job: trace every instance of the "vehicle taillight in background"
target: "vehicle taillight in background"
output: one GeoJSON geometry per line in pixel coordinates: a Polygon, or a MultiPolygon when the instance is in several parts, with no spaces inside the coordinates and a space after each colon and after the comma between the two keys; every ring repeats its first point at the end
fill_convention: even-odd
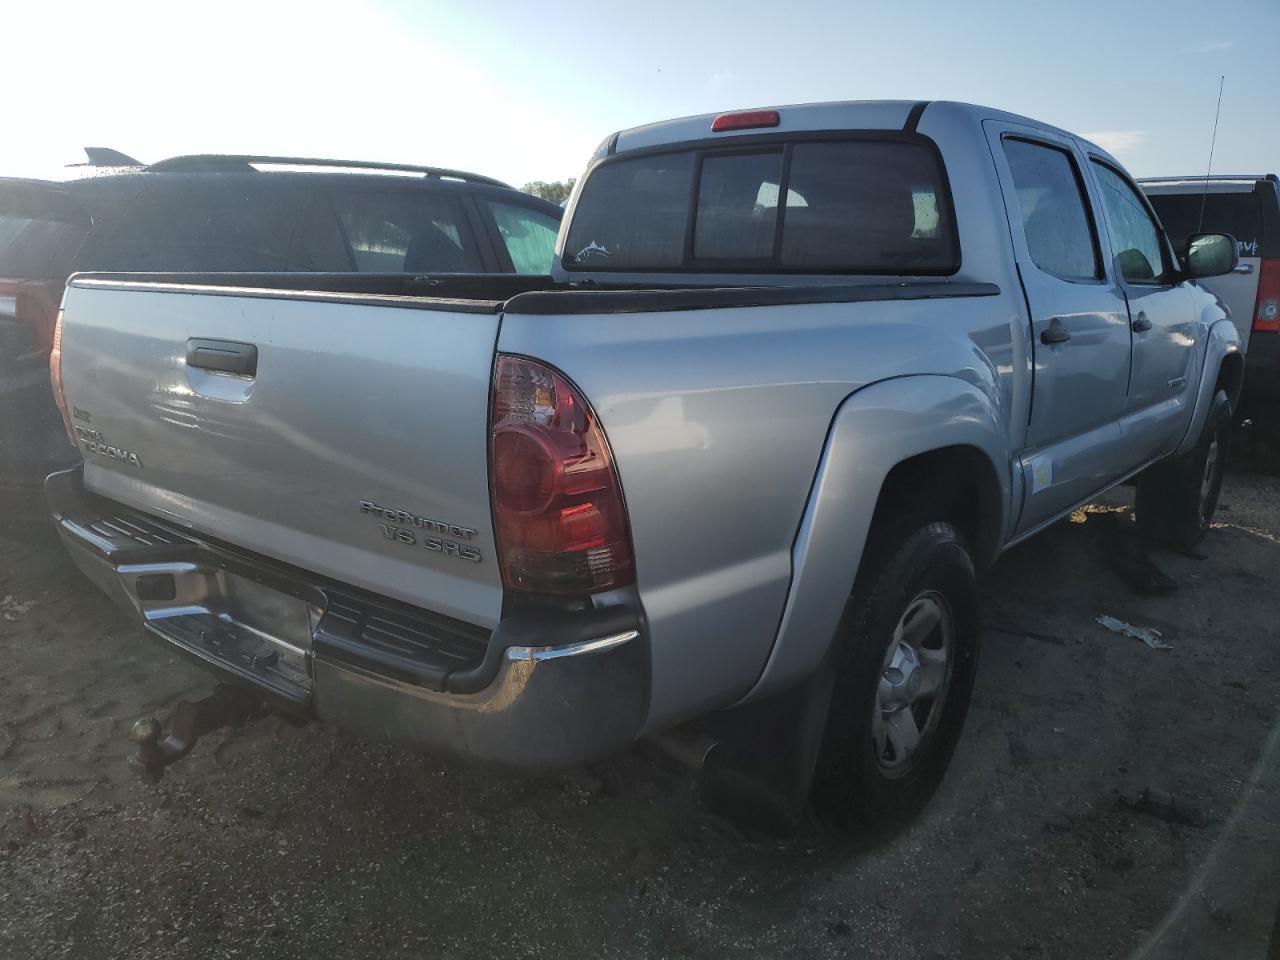
{"type": "Polygon", "coordinates": [[[61,293],[61,283],[55,281],[0,279],[0,312],[9,314],[28,329],[33,350],[40,353],[48,352],[52,343],[54,324],[61,293]]]}
{"type": "Polygon", "coordinates": [[[596,416],[580,393],[560,374],[536,362],[519,357],[501,355],[495,369],[491,456],[492,498],[500,565],[508,589],[557,594],[588,594],[627,585],[635,579],[630,533],[618,478],[604,433],[596,416]]]}
{"type": "Polygon", "coordinates": [[[1280,331],[1280,258],[1270,258],[1261,260],[1253,324],[1254,331],[1280,331]]]}
{"type": "Polygon", "coordinates": [[[61,348],[63,324],[63,311],[59,308],[56,312],[56,317],[53,329],[51,349],[49,355],[50,379],[55,403],[61,415],[68,439],[72,446],[78,448],[70,415],[64,393],[61,363],[61,348]]]}

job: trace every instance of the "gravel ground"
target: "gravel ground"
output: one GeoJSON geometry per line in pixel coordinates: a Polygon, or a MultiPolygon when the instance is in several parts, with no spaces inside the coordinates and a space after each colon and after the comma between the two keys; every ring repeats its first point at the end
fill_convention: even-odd
{"type": "Polygon", "coordinates": [[[970,719],[947,780],[925,815],[904,834],[877,846],[837,844],[815,832],[782,842],[749,838],[700,810],[689,776],[640,751],[560,777],[519,780],[361,741],[315,724],[298,730],[270,720],[206,740],[157,787],[136,782],[124,764],[131,721],[209,690],[207,677],[157,647],[76,573],[44,520],[41,502],[9,494],[0,509],[0,957],[592,957],[881,957],[885,958],[1264,957],[1280,897],[1280,660],[1276,571],[1280,568],[1280,504],[1276,477],[1237,469],[1229,478],[1204,560],[1153,552],[1152,557],[1181,587],[1171,598],[1139,596],[1124,586],[1115,566],[1128,518],[1122,498],[1066,521],[1003,557],[986,586],[984,651],[970,719]],[[1094,623],[1101,613],[1162,630],[1174,649],[1157,652],[1094,623]]]}

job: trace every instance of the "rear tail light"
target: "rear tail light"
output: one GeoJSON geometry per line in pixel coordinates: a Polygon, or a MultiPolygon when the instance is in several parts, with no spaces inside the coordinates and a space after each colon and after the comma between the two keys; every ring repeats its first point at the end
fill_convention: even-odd
{"type": "Polygon", "coordinates": [[[495,373],[491,452],[492,496],[500,564],[506,587],[515,590],[555,594],[588,594],[628,585],[635,580],[632,543],[620,486],[606,438],[596,416],[581,394],[561,374],[529,359],[499,355],[495,373]]]}
{"type": "Polygon", "coordinates": [[[777,127],[780,122],[780,116],[777,110],[757,110],[724,114],[717,116],[713,121],[711,127],[712,132],[722,132],[734,130],[777,127]]]}
{"type": "Polygon", "coordinates": [[[78,447],[64,392],[61,364],[61,349],[63,325],[63,310],[57,309],[49,358],[51,384],[55,403],[61,415],[69,442],[74,447],[78,447]]]}
{"type": "Polygon", "coordinates": [[[1280,258],[1270,258],[1261,260],[1253,325],[1255,331],[1280,331],[1280,258]]]}

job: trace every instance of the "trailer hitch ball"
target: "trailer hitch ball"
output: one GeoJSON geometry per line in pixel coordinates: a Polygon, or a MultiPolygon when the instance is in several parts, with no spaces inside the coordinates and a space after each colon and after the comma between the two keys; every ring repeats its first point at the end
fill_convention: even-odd
{"type": "Polygon", "coordinates": [[[137,746],[129,762],[146,781],[156,783],[163,777],[165,768],[188,755],[203,735],[227,726],[238,727],[249,721],[265,716],[271,711],[269,705],[252,691],[242,687],[224,685],[218,687],[212,694],[194,703],[186,700],[179,701],[169,721],[167,735],[159,721],[152,717],[143,717],[135,722],[130,732],[130,738],[137,746]]]}
{"type": "Polygon", "coordinates": [[[160,723],[153,717],[144,717],[135,722],[130,732],[130,738],[138,747],[130,763],[147,782],[158,782],[162,777],[165,764],[162,752],[159,747],[159,741],[162,731],[160,723]]]}

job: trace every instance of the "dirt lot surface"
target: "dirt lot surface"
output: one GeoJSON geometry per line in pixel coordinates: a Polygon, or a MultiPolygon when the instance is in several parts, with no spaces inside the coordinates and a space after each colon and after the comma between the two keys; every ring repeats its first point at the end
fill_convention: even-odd
{"type": "Polygon", "coordinates": [[[833,957],[952,958],[1265,957],[1280,898],[1280,580],[1280,481],[1240,469],[1229,478],[1205,560],[1154,552],[1151,556],[1181,587],[1170,598],[1139,596],[1121,583],[1115,563],[1128,514],[1084,513],[1005,555],[986,587],[984,648],[973,708],[951,772],[927,814],[905,833],[878,846],[837,846],[815,833],[782,842],[749,838],[700,810],[689,776],[639,752],[552,779],[512,779],[349,738],[318,725],[296,730],[270,720],[206,740],[157,787],[136,782],[124,764],[131,721],[211,688],[206,676],[157,647],[74,570],[45,521],[40,500],[7,496],[0,510],[0,958],[317,957],[833,957]],[[1100,613],[1160,630],[1173,649],[1157,651],[1094,623],[1100,613]]]}

